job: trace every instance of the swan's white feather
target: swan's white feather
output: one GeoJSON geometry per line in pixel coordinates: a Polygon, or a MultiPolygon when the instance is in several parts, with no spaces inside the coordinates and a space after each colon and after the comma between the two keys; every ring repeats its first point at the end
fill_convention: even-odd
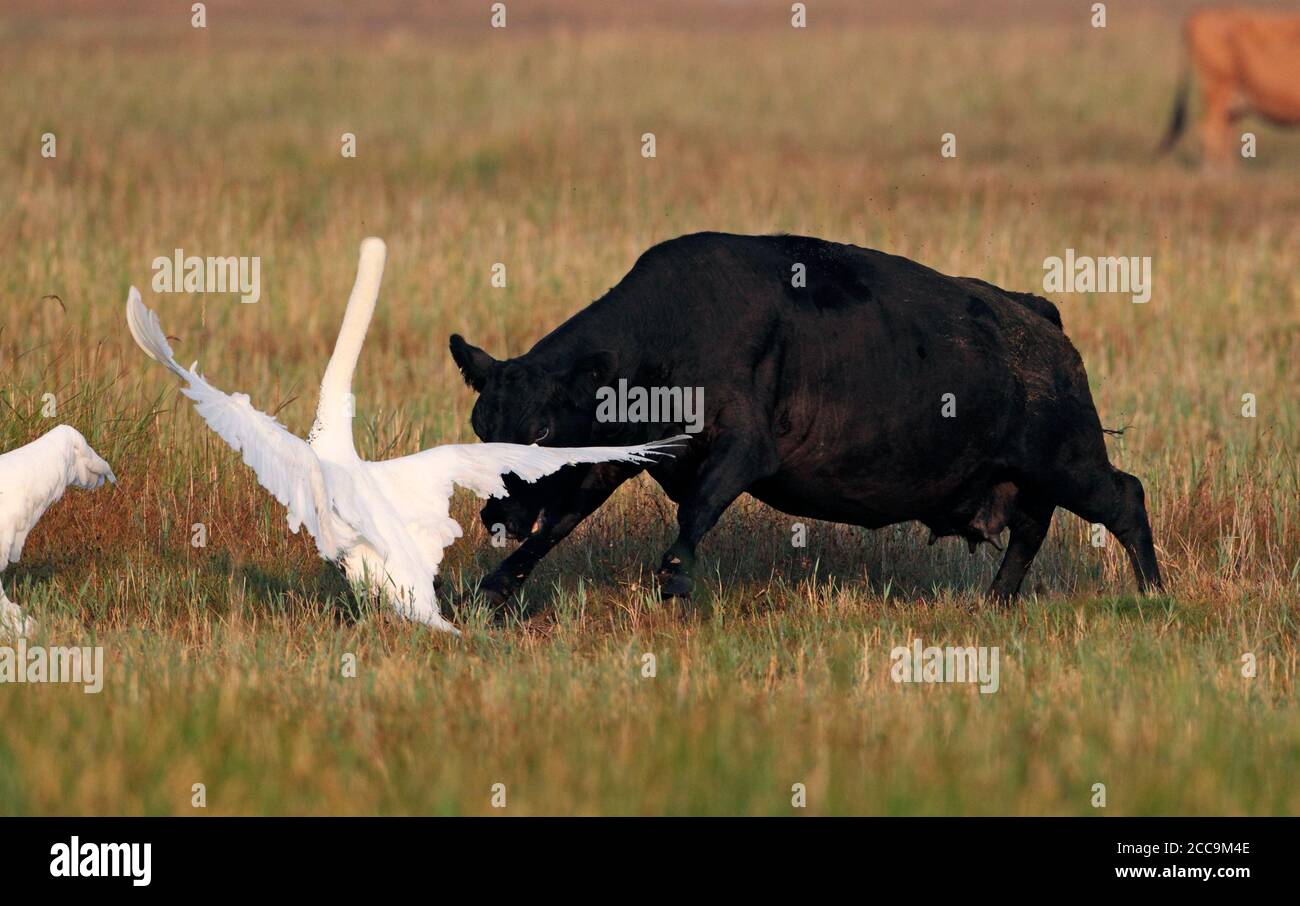
{"type": "Polygon", "coordinates": [[[471,491],[482,498],[507,496],[504,475],[514,474],[528,483],[532,483],[569,465],[614,462],[653,464],[657,457],[671,455],[689,439],[685,434],[669,439],[636,446],[548,447],[500,443],[455,444],[443,445],[401,458],[369,464],[390,474],[404,486],[415,490],[432,485],[438,485],[438,493],[450,493],[449,481],[471,491]]]}

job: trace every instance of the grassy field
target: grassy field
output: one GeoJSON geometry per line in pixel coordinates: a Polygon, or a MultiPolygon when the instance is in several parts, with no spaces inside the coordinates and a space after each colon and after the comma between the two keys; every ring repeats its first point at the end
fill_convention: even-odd
{"type": "MultiPolygon", "coordinates": [[[[1294,814],[1300,811],[1300,463],[1300,136],[1251,121],[1261,153],[1230,174],[1203,174],[1192,140],[1166,161],[1152,158],[1179,72],[1179,3],[1145,4],[1140,18],[1113,3],[1107,29],[1089,28],[1085,4],[990,3],[982,16],[937,0],[906,6],[813,3],[808,30],[789,28],[789,3],[667,5],[625,21],[598,3],[512,5],[505,31],[486,28],[486,4],[449,4],[406,18],[381,3],[369,14],[283,3],[261,20],[254,3],[211,4],[206,30],[164,4],[11,5],[0,26],[0,451],[28,442],[61,421],[77,426],[118,471],[116,488],[69,495],[47,514],[3,584],[42,624],[36,643],[103,645],[108,673],[101,695],[66,686],[0,686],[0,814],[1294,814]],[[453,331],[499,355],[517,353],[614,284],[650,243],[700,229],[801,232],[905,254],[939,269],[1041,293],[1044,257],[1066,253],[1152,256],[1153,300],[1136,306],[1124,295],[1056,295],[1067,330],[1084,357],[1103,422],[1130,430],[1110,443],[1114,462],[1144,479],[1169,596],[1140,600],[1119,546],[1092,547],[1085,523],[1060,511],[1018,606],[998,613],[979,601],[999,556],[904,526],[875,532],[812,522],[804,549],[791,546],[792,519],[743,499],[704,542],[698,595],[690,611],[658,602],[650,572],[674,531],[674,510],[650,481],[633,482],[541,566],[526,593],[550,613],[500,628],[471,613],[459,641],[352,608],[342,578],[284,525],[283,512],[129,339],[122,311],[134,282],[174,336],[178,358],[305,432],[365,234],[390,244],[384,291],[357,378],[359,449],[372,459],[470,437],[472,401],[445,348],[453,331]],[[178,247],[193,255],[260,255],[263,299],[151,293],[150,261],[178,247]],[[920,637],[926,644],[998,646],[1000,691],[892,683],[890,650],[920,637]],[[493,263],[507,264],[508,287],[489,285],[493,263]],[[357,158],[340,155],[342,133],[357,135],[357,158]],[[940,158],[940,135],[951,132],[959,156],[940,158]],[[657,157],[640,156],[644,132],[656,133],[657,157]],[[40,156],[45,132],[57,135],[57,158],[40,156]],[[791,808],[794,783],[806,785],[807,809],[791,808]],[[1242,678],[1242,654],[1256,655],[1258,675],[1242,678]],[[190,545],[193,523],[208,528],[206,547],[190,545]],[[1093,808],[1093,784],[1106,784],[1107,807],[1093,808]],[[491,806],[495,783],[506,784],[506,809],[491,806]],[[1256,395],[1257,417],[1242,417],[1244,393],[1256,395]]],[[[446,582],[465,591],[500,560],[466,494],[453,507],[467,534],[445,561],[446,582]]]]}

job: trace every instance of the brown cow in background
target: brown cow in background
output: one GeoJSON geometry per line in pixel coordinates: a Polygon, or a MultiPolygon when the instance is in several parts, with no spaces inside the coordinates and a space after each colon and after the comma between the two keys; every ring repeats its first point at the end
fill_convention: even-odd
{"type": "Polygon", "coordinates": [[[1204,9],[1190,15],[1185,23],[1185,37],[1190,57],[1177,93],[1169,129],[1159,148],[1161,154],[1171,149],[1185,128],[1191,76],[1194,68],[1200,83],[1204,109],[1199,129],[1208,162],[1227,163],[1233,159],[1231,125],[1248,113],[1257,113],[1277,124],[1300,124],[1300,15],[1241,9],[1204,9]]]}

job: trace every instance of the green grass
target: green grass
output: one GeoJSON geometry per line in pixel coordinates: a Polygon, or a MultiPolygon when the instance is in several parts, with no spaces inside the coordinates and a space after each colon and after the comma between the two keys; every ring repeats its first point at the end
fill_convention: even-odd
{"type": "MultiPolygon", "coordinates": [[[[1065,9],[1021,17],[1011,2],[980,22],[948,26],[941,15],[855,15],[794,33],[781,3],[772,25],[697,27],[671,17],[617,27],[584,3],[582,26],[550,29],[526,18],[492,35],[475,18],[339,25],[226,16],[198,34],[160,7],[119,22],[16,13],[0,20],[0,435],[5,451],[66,420],[115,465],[120,485],[92,494],[72,492],[44,518],[4,588],[38,617],[47,644],[103,644],[109,677],[99,696],[60,686],[0,686],[0,814],[492,814],[491,785],[507,784],[507,814],[791,814],[791,784],[806,784],[810,814],[1293,814],[1300,811],[1297,604],[1300,593],[1300,293],[1300,135],[1255,123],[1262,155],[1227,176],[1201,173],[1191,140],[1169,161],[1151,158],[1178,75],[1178,3],[1093,31],[1065,9]],[[542,565],[526,592],[547,614],[502,628],[470,613],[461,642],[352,608],[343,581],[284,525],[283,513],[128,338],[122,311],[128,284],[141,286],[184,360],[304,432],[365,234],[383,235],[391,249],[380,307],[357,374],[359,448],[375,457],[468,438],[472,401],[444,346],[454,330],[497,355],[516,354],[616,282],[648,244],[696,229],[800,232],[872,246],[1021,290],[1040,290],[1043,258],[1064,253],[1152,255],[1156,294],[1145,307],[1120,296],[1057,296],[1067,331],[1083,354],[1104,424],[1134,427],[1110,445],[1115,462],[1144,480],[1170,595],[1139,600],[1122,551],[1090,546],[1086,525],[1061,511],[1026,584],[1027,600],[1002,613],[980,603],[998,558],[905,526],[876,532],[809,522],[807,548],[790,546],[793,519],[743,499],[703,543],[699,592],[689,611],[657,601],[649,571],[673,536],[674,508],[648,480],[633,482],[542,565]],[[179,246],[194,254],[262,256],[263,301],[151,293],[149,262],[179,246]],[[888,653],[918,637],[930,644],[999,646],[1001,690],[893,684],[888,653]],[[939,159],[941,133],[957,134],[959,158],[939,159]],[[339,157],[340,133],[358,135],[358,158],[339,157]],[[38,155],[44,131],[58,134],[58,159],[38,155]],[[658,158],[639,157],[643,132],[657,133],[658,158]],[[490,267],[507,264],[509,288],[490,288],[490,267]],[[207,785],[207,810],[191,808],[192,784],[207,785]],[[1239,415],[1244,392],[1258,397],[1258,418],[1239,415]],[[207,547],[189,546],[194,522],[208,526],[207,547]],[[1096,782],[1107,784],[1107,809],[1090,806],[1096,782]],[[1240,676],[1244,652],[1259,660],[1254,679],[1240,676]],[[45,393],[57,399],[57,419],[40,416],[45,393]],[[657,676],[642,677],[642,655],[655,654],[657,676]]],[[[466,496],[454,505],[467,537],[448,553],[445,579],[465,590],[500,560],[466,496]]]]}

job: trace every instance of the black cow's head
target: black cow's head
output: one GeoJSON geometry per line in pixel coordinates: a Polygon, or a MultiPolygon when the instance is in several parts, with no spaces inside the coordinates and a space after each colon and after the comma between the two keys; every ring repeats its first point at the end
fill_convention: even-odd
{"type": "MultiPolygon", "coordinates": [[[[592,444],[597,388],[606,385],[615,371],[615,355],[606,351],[588,352],[560,370],[547,369],[529,360],[528,356],[501,361],[467,342],[459,335],[450,336],[450,350],[468,385],[479,394],[471,415],[471,426],[482,441],[553,446],[580,446],[592,444]]],[[[488,531],[501,524],[512,539],[521,540],[552,516],[558,517],[565,503],[573,497],[592,466],[571,466],[529,485],[511,474],[504,479],[509,497],[489,500],[480,513],[488,531]]]]}

